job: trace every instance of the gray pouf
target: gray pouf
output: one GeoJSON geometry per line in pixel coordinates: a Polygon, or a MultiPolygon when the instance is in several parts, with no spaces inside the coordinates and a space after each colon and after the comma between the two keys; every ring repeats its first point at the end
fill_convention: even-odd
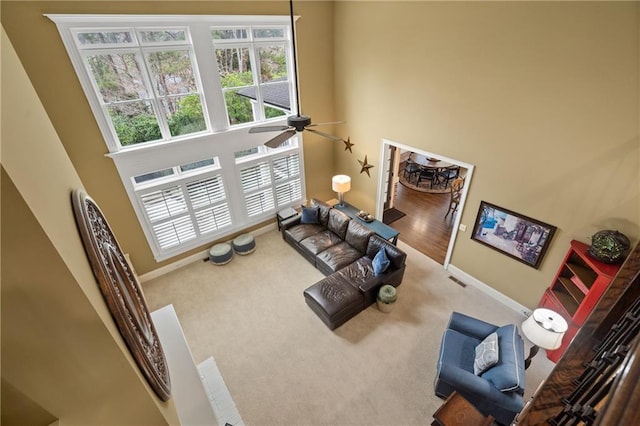
{"type": "Polygon", "coordinates": [[[209,251],[209,260],[213,263],[217,265],[224,265],[232,260],[233,252],[231,245],[227,243],[220,243],[214,245],[209,251]]]}
{"type": "Polygon", "coordinates": [[[236,253],[240,255],[246,255],[254,252],[256,247],[255,240],[253,236],[249,234],[243,234],[236,237],[233,241],[233,247],[236,253]]]}

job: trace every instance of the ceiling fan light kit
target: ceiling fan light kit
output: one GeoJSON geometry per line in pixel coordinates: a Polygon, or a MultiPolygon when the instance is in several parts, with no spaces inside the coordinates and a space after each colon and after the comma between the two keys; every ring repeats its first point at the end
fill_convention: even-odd
{"type": "Polygon", "coordinates": [[[287,126],[265,126],[253,127],[249,129],[249,133],[276,132],[282,132],[264,143],[271,148],[276,148],[299,132],[308,131],[330,140],[335,141],[344,141],[339,137],[313,129],[309,129],[309,127],[336,124],[343,122],[334,122],[311,124],[311,117],[300,114],[300,96],[298,88],[297,61],[296,41],[294,23],[293,0],[290,0],[290,13],[293,59],[293,66],[295,86],[296,111],[295,115],[292,115],[287,118],[287,126]]]}
{"type": "Polygon", "coordinates": [[[311,119],[309,116],[301,115],[297,115],[295,116],[291,116],[287,118],[287,123],[290,127],[294,127],[296,131],[301,131],[305,130],[305,127],[311,124],[311,119]]]}

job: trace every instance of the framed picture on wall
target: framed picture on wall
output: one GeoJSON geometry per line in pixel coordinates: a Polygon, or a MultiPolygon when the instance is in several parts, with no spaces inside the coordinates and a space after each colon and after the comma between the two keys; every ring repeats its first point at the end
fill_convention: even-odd
{"type": "Polygon", "coordinates": [[[556,227],[481,200],[478,213],[471,238],[478,242],[532,267],[538,269],[554,235],[556,227]]]}

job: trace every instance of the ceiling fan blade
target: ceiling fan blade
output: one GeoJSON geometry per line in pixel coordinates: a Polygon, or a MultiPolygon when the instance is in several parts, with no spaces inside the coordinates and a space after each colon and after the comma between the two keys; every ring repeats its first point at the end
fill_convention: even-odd
{"type": "Polygon", "coordinates": [[[265,145],[271,148],[276,148],[296,134],[296,130],[295,129],[291,129],[282,133],[271,139],[264,144],[265,145]]]}
{"type": "Polygon", "coordinates": [[[347,122],[345,121],[336,121],[332,122],[316,123],[314,123],[310,124],[305,127],[311,127],[328,125],[341,124],[347,122]]]}
{"type": "Polygon", "coordinates": [[[333,141],[343,141],[343,139],[339,137],[326,133],[318,131],[313,129],[305,128],[305,130],[319,135],[325,138],[329,139],[333,141]]]}
{"type": "Polygon", "coordinates": [[[282,125],[278,126],[263,126],[253,127],[249,129],[249,133],[254,133],[271,132],[280,131],[280,132],[291,129],[290,128],[290,127],[285,125],[282,125]]]}

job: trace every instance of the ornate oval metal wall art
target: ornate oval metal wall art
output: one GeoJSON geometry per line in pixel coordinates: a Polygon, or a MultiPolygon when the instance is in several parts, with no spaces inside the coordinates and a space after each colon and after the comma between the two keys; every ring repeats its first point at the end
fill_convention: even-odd
{"type": "Polygon", "coordinates": [[[72,202],[77,225],[94,274],[98,282],[102,294],[122,336],[142,373],[160,399],[166,401],[170,398],[171,388],[167,362],[147,307],[141,287],[121,249],[107,221],[96,203],[81,189],[75,189],[72,194],[72,202]]]}

